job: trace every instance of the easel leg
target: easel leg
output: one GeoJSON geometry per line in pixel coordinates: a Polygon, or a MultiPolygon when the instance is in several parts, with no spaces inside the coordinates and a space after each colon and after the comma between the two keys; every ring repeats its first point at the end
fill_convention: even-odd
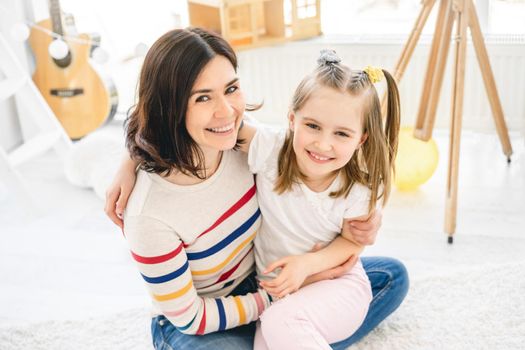
{"type": "Polygon", "coordinates": [[[510,162],[510,157],[513,153],[502,109],[489,59],[476,12],[471,0],[468,0],[469,6],[469,25],[474,46],[480,67],[489,101],[492,111],[497,131],[503,150],[503,152],[507,157],[508,162],[510,162]]]}
{"type": "Polygon", "coordinates": [[[403,50],[403,51],[394,71],[394,78],[399,82],[404,74],[406,67],[410,60],[416,45],[420,37],[422,31],[436,0],[425,0],[423,6],[423,7],[417,19],[408,41],[403,50]]]}
{"type": "Polygon", "coordinates": [[[457,200],[459,160],[460,140],[461,134],[462,114],[465,72],[466,48],[467,41],[466,37],[468,21],[468,7],[469,3],[465,0],[459,0],[454,2],[454,11],[456,12],[457,24],[457,33],[455,46],[452,108],[452,114],[450,138],[449,161],[447,184],[445,222],[445,230],[449,235],[449,243],[452,243],[452,235],[454,234],[456,226],[457,200]]]}
{"type": "MultiPolygon", "coordinates": [[[[436,0],[423,0],[423,6],[419,14],[408,40],[403,49],[402,53],[395,66],[393,76],[397,83],[399,83],[403,76],[406,68],[411,58],[422,31],[436,0]]],[[[386,91],[383,95],[381,103],[382,107],[382,115],[386,116],[386,103],[387,95],[386,91]]]]}
{"type": "Polygon", "coordinates": [[[439,56],[442,40],[445,30],[445,20],[450,8],[450,0],[441,0],[434,33],[425,76],[423,83],[423,87],[416,121],[414,133],[417,138],[423,129],[427,115],[427,103],[432,92],[431,87],[436,74],[435,75],[436,62],[439,56]]]}
{"type": "MultiPolygon", "coordinates": [[[[450,47],[452,29],[454,24],[454,13],[452,9],[452,5],[449,1],[447,11],[444,17],[444,21],[436,61],[435,73],[433,78],[430,83],[430,93],[426,105],[425,116],[422,128],[416,136],[422,140],[427,141],[431,138],[435,122],[438,104],[442,88],[443,81],[445,73],[445,69],[450,47]]],[[[424,105],[423,101],[420,102],[424,105]]]]}

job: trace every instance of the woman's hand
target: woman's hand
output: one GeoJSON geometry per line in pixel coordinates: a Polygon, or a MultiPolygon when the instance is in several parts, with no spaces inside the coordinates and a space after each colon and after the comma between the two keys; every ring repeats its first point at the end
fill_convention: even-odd
{"type": "Polygon", "coordinates": [[[364,245],[374,245],[377,235],[382,223],[382,214],[380,210],[373,210],[369,215],[365,217],[355,218],[351,220],[345,220],[344,224],[345,226],[343,229],[343,236],[348,239],[354,241],[359,244],[364,245]],[[346,237],[349,232],[350,237],[346,237]]]}
{"type": "Polygon", "coordinates": [[[288,256],[278,260],[269,265],[263,273],[266,274],[271,272],[278,268],[281,268],[279,275],[275,278],[269,281],[261,281],[260,285],[273,297],[281,298],[298,290],[303,284],[306,279],[309,275],[310,268],[309,267],[310,262],[307,254],[292,256],[288,256]]]}
{"type": "Polygon", "coordinates": [[[105,213],[112,221],[122,229],[123,229],[123,219],[122,219],[124,211],[127,205],[127,202],[132,191],[136,180],[135,164],[129,157],[122,162],[121,166],[116,174],[112,183],[106,191],[105,213]]]}

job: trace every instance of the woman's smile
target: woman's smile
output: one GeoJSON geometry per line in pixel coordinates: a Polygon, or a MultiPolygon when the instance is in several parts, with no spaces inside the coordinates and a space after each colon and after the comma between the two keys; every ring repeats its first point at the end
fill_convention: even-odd
{"type": "Polygon", "coordinates": [[[235,126],[235,122],[232,122],[228,124],[223,126],[210,128],[206,128],[207,131],[217,134],[221,134],[226,135],[231,133],[232,132],[233,132],[235,126]]]}

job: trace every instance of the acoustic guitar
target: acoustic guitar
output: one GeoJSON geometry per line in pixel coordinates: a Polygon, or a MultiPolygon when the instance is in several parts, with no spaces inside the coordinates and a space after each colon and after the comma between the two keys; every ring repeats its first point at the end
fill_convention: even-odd
{"type": "Polygon", "coordinates": [[[68,53],[63,59],[55,59],[50,55],[48,49],[54,38],[48,33],[33,27],[30,34],[29,42],[35,56],[36,67],[32,78],[45,99],[70,137],[74,139],[79,139],[98,128],[114,116],[118,102],[118,95],[111,81],[102,78],[90,64],[89,60],[90,54],[97,42],[87,34],[80,34],[68,37],[64,30],[62,15],[59,0],[49,0],[49,5],[51,18],[41,21],[37,25],[62,36],[67,36],[62,40],[68,45],[68,53]]]}

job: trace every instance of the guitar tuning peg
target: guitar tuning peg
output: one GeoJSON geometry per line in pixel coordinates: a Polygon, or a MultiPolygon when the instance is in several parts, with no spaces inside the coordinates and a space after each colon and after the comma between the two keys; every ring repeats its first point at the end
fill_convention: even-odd
{"type": "Polygon", "coordinates": [[[105,50],[100,47],[97,47],[93,50],[92,55],[93,58],[97,63],[102,64],[107,62],[109,58],[109,55],[106,50],[105,50]]]}

